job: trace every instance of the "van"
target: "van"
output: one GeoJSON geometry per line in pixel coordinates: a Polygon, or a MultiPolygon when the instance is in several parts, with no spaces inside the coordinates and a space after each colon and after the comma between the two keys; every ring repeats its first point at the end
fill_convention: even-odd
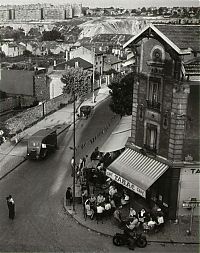
{"type": "Polygon", "coordinates": [[[27,158],[30,159],[35,159],[37,160],[41,158],[42,159],[43,159],[47,156],[50,151],[56,150],[57,146],[57,135],[56,130],[47,128],[48,129],[42,129],[38,131],[31,136],[29,137],[27,147],[27,158]]]}

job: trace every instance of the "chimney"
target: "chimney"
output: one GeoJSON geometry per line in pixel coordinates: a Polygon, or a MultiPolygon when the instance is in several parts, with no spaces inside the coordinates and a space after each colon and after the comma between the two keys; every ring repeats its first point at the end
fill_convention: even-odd
{"type": "Polygon", "coordinates": [[[79,67],[79,62],[77,60],[75,63],[75,68],[79,67]]]}
{"type": "Polygon", "coordinates": [[[52,66],[56,67],[56,60],[54,60],[54,65],[52,66]]]}

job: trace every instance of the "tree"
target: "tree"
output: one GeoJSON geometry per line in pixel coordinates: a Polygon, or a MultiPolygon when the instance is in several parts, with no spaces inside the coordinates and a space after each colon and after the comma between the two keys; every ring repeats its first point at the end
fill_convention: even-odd
{"type": "MultiPolygon", "coordinates": [[[[62,76],[61,80],[65,85],[63,88],[63,94],[71,94],[72,97],[73,95],[73,91],[75,94],[75,99],[80,98],[85,96],[91,88],[91,72],[83,70],[83,69],[78,67],[76,68],[69,68],[67,69],[65,74],[62,76]]],[[[72,99],[73,101],[73,96],[72,99]]]]}
{"type": "Polygon", "coordinates": [[[146,8],[144,7],[142,7],[141,12],[144,13],[146,12],[146,8]]]}
{"type": "Polygon", "coordinates": [[[28,57],[32,56],[32,52],[26,49],[27,50],[24,50],[23,54],[24,56],[28,57]]]}
{"type": "Polygon", "coordinates": [[[64,39],[64,35],[63,37],[60,32],[56,30],[53,29],[52,31],[44,31],[42,35],[42,40],[45,41],[54,41],[58,39],[64,39]]]}
{"type": "Polygon", "coordinates": [[[112,102],[110,103],[110,107],[112,111],[123,116],[124,115],[131,115],[132,113],[132,103],[133,89],[135,73],[129,73],[128,75],[124,76],[122,74],[118,74],[114,79],[112,83],[109,86],[110,90],[111,88],[111,92],[112,102]]]}

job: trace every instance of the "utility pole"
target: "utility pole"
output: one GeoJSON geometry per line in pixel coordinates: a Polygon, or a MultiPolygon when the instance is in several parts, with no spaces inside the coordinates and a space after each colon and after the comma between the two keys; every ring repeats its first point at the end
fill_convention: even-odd
{"type": "Polygon", "coordinates": [[[94,55],[93,64],[93,73],[92,88],[92,102],[95,103],[94,89],[95,79],[95,45],[93,48],[94,55]]]}
{"type": "Polygon", "coordinates": [[[75,87],[75,83],[74,81],[73,88],[73,101],[74,99],[73,106],[73,154],[74,158],[73,171],[73,211],[75,211],[75,185],[76,169],[76,144],[75,127],[75,123],[76,107],[76,102],[75,87]]]}

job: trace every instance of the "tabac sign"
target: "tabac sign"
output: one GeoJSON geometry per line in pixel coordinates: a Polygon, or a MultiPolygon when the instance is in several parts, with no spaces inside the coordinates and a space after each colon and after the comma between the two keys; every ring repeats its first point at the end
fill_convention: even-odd
{"type": "Polygon", "coordinates": [[[146,198],[146,191],[137,186],[129,181],[118,175],[111,171],[107,169],[106,170],[106,176],[110,177],[113,180],[129,189],[140,195],[145,198],[146,198]]]}

